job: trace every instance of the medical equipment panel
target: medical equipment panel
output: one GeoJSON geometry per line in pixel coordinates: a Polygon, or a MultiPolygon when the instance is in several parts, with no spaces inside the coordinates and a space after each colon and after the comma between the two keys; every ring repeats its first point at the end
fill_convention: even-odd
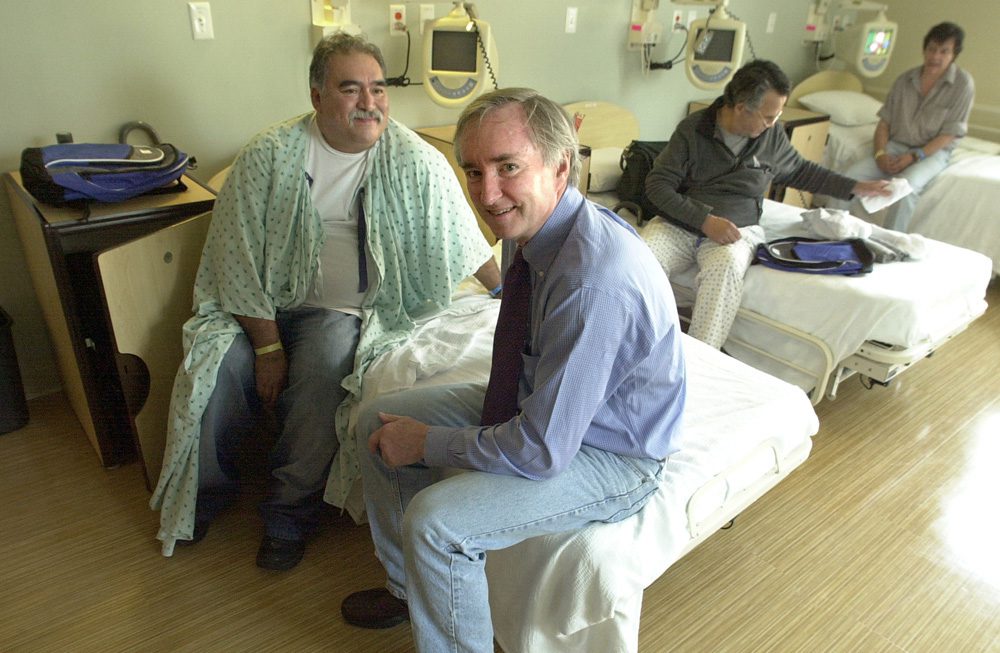
{"type": "Polygon", "coordinates": [[[496,87],[497,54],[490,24],[476,17],[471,3],[455,2],[455,6],[449,14],[427,25],[425,33],[423,53],[424,66],[423,85],[430,98],[443,107],[456,108],[466,104],[485,90],[488,78],[496,87]]]}

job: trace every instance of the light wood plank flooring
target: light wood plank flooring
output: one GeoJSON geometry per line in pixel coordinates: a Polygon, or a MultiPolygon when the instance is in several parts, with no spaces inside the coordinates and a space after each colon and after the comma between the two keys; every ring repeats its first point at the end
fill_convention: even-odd
{"type": "MultiPolygon", "coordinates": [[[[864,389],[855,378],[847,382],[837,399],[819,405],[821,427],[810,458],[780,485],[666,572],[645,594],[640,643],[641,652],[774,651],[1000,651],[1000,471],[1000,288],[995,281],[987,298],[993,307],[963,334],[885,388],[864,389]]],[[[340,621],[339,602],[347,593],[383,582],[367,530],[336,514],[297,568],[284,574],[261,571],[253,565],[260,534],[253,492],[214,525],[203,543],[162,559],[154,536],[157,524],[137,464],[103,470],[61,394],[31,400],[31,423],[24,429],[0,436],[0,650],[5,653],[65,651],[306,651],[394,653],[412,651],[407,625],[381,632],[355,630],[340,621]]]]}

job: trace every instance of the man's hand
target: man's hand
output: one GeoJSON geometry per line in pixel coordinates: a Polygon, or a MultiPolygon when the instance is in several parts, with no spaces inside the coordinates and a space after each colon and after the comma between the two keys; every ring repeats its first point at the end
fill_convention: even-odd
{"type": "Polygon", "coordinates": [[[287,382],[288,363],[284,350],[278,350],[255,357],[255,377],[257,393],[263,404],[269,409],[273,409],[281,393],[285,389],[287,382]]]}
{"type": "Polygon", "coordinates": [[[880,169],[887,174],[895,175],[901,172],[915,161],[915,156],[908,152],[897,156],[887,154],[883,154],[876,159],[876,163],[880,169]]]}
{"type": "Polygon", "coordinates": [[[383,426],[371,434],[368,444],[370,452],[380,455],[385,464],[391,467],[398,467],[418,463],[424,457],[424,446],[429,426],[409,417],[399,416],[380,412],[379,417],[382,422],[383,426]]]}
{"type": "Polygon", "coordinates": [[[853,194],[859,196],[889,196],[893,193],[889,187],[889,180],[874,180],[870,181],[860,181],[856,183],[852,190],[853,194]]]}
{"type": "Polygon", "coordinates": [[[724,245],[731,244],[739,241],[741,237],[739,230],[734,223],[725,218],[709,214],[705,219],[702,225],[702,230],[705,235],[716,243],[724,245]]]}

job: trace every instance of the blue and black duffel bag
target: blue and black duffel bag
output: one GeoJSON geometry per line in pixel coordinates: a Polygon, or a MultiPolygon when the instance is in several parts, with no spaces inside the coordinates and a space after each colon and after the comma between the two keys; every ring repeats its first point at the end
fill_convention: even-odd
{"type": "Polygon", "coordinates": [[[194,160],[170,144],[162,143],[153,146],[120,144],[62,143],[43,147],[27,148],[22,152],[20,171],[24,187],[38,200],[58,206],[84,204],[92,201],[117,202],[146,194],[186,191],[181,177],[194,160]]]}
{"type": "Polygon", "coordinates": [[[874,262],[874,254],[862,239],[850,239],[837,241],[821,240],[797,237],[779,239],[758,245],[756,252],[755,262],[774,269],[804,273],[846,275],[862,275],[872,271],[874,262]]]}

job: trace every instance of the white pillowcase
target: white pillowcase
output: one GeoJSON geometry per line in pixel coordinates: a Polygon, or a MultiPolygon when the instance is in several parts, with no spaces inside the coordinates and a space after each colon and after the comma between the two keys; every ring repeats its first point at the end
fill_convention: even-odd
{"type": "Polygon", "coordinates": [[[804,106],[813,111],[830,115],[832,122],[839,125],[848,126],[854,126],[874,124],[879,121],[878,113],[883,103],[863,93],[841,90],[818,91],[799,98],[799,102],[804,106]]]}
{"type": "Polygon", "coordinates": [[[594,148],[591,153],[590,164],[590,172],[588,192],[605,192],[614,190],[622,173],[620,165],[620,160],[623,148],[618,147],[594,148]]]}

